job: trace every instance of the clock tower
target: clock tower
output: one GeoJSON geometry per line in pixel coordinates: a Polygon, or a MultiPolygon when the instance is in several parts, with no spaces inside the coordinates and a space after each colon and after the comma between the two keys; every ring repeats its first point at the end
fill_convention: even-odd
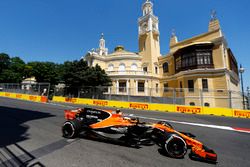
{"type": "Polygon", "coordinates": [[[159,67],[157,66],[158,62],[158,57],[161,57],[160,53],[159,36],[159,30],[158,26],[159,22],[158,17],[156,17],[153,13],[153,4],[150,0],[146,0],[142,6],[142,10],[143,16],[138,19],[138,24],[139,30],[138,28],[139,38],[139,54],[142,55],[142,66],[143,70],[152,73],[157,73],[155,72],[159,70],[154,70],[159,67]]]}

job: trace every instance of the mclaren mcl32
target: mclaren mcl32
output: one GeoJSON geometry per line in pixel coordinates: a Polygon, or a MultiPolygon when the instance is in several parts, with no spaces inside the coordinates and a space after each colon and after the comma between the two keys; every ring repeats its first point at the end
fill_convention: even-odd
{"type": "Polygon", "coordinates": [[[190,133],[180,132],[176,131],[168,122],[162,121],[155,123],[150,123],[140,122],[139,119],[130,115],[126,116],[121,113],[120,110],[113,111],[111,110],[106,110],[91,108],[81,108],[74,110],[65,110],[65,118],[66,120],[63,125],[62,128],[63,137],[68,138],[74,138],[81,134],[99,139],[104,139],[121,142],[128,145],[132,146],[136,146],[153,144],[157,144],[165,152],[167,156],[174,158],[183,158],[189,149],[191,150],[189,156],[192,159],[215,163],[217,162],[217,154],[211,149],[210,149],[194,138],[196,137],[190,133]]]}

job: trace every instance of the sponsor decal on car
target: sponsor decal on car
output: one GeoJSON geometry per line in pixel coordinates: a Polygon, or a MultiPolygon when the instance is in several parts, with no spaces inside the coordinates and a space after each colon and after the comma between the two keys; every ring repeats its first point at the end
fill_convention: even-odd
{"type": "Polygon", "coordinates": [[[199,107],[189,107],[181,106],[177,106],[176,110],[177,112],[188,113],[201,113],[201,108],[199,107]]]}
{"type": "Polygon", "coordinates": [[[233,114],[234,112],[234,116],[238,117],[249,118],[250,118],[250,112],[249,112],[242,110],[234,110],[233,114]]]}
{"type": "Polygon", "coordinates": [[[94,114],[101,114],[101,112],[100,111],[92,110],[88,110],[90,109],[86,110],[87,113],[94,114]]]}
{"type": "Polygon", "coordinates": [[[136,103],[130,103],[129,106],[130,108],[139,109],[149,109],[148,104],[136,103]]]}
{"type": "Polygon", "coordinates": [[[94,100],[93,99],[93,103],[94,105],[103,106],[107,106],[108,105],[108,101],[94,100]]]}

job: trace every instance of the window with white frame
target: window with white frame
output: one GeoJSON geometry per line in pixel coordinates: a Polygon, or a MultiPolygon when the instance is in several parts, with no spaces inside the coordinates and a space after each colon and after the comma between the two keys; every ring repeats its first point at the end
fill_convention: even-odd
{"type": "Polygon", "coordinates": [[[114,69],[114,65],[113,64],[109,64],[108,67],[108,71],[113,71],[114,69]]]}
{"type": "Polygon", "coordinates": [[[121,72],[125,71],[126,68],[124,63],[121,63],[119,66],[119,71],[121,72]]]}
{"type": "Polygon", "coordinates": [[[137,71],[137,64],[133,63],[131,66],[131,70],[133,71],[137,71]]]}

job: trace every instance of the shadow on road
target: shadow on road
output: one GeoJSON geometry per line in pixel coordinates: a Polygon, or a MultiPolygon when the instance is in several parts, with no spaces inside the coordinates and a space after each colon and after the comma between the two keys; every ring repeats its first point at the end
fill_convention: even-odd
{"type": "Polygon", "coordinates": [[[26,110],[15,108],[4,107],[0,106],[0,147],[2,147],[13,144],[25,140],[29,138],[28,134],[26,133],[29,128],[29,126],[22,124],[28,121],[50,117],[53,117],[54,115],[48,113],[44,113],[37,111],[30,110],[26,110]]]}
{"type": "MultiPolygon", "coordinates": [[[[27,139],[29,139],[29,133],[28,135],[27,131],[30,127],[24,124],[24,123],[28,121],[46,118],[55,116],[53,115],[48,113],[44,113],[37,111],[29,110],[25,110],[16,108],[4,107],[0,106],[0,165],[1,167],[10,166],[27,166],[29,162],[35,160],[35,157],[19,145],[16,143],[23,141],[27,139]]],[[[35,166],[45,166],[40,163],[41,162],[37,162],[31,165],[35,166]]]]}

